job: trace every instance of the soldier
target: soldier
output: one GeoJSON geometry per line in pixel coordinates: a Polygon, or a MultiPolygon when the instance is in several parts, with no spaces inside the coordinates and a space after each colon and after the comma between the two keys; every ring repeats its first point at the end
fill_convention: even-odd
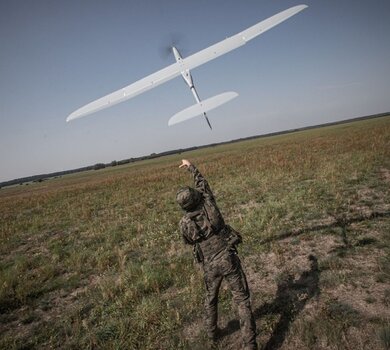
{"type": "Polygon", "coordinates": [[[218,313],[217,315],[218,294],[221,283],[224,277],[229,285],[235,302],[238,308],[242,336],[245,349],[257,349],[256,336],[256,327],[251,308],[249,291],[245,275],[241,266],[236,247],[242,240],[240,234],[225,223],[208,183],[196,167],[187,160],[182,160],[181,168],[185,167],[193,174],[195,188],[183,187],[177,193],[176,200],[185,213],[179,224],[184,242],[193,246],[194,254],[197,262],[202,263],[206,290],[205,307],[205,324],[208,337],[213,341],[217,341],[219,330],[217,325],[218,313]]]}

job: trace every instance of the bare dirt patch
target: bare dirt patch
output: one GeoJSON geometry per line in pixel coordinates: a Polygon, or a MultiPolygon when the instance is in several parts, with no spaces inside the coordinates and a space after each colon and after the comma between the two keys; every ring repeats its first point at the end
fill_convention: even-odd
{"type": "Polygon", "coordinates": [[[384,168],[386,167],[381,167],[380,170],[380,175],[381,179],[385,181],[386,183],[390,183],[390,169],[384,168]]]}
{"type": "MultiPolygon", "coordinates": [[[[258,341],[265,349],[291,349],[292,344],[297,344],[296,349],[304,349],[306,345],[289,330],[295,321],[299,324],[305,324],[317,318],[333,303],[344,305],[364,319],[371,320],[390,319],[390,311],[384,304],[384,298],[389,286],[384,283],[378,283],[375,276],[380,270],[379,259],[385,254],[382,249],[374,246],[383,238],[381,232],[365,227],[363,222],[352,223],[348,226],[349,244],[345,245],[345,240],[341,234],[341,228],[333,228],[334,219],[329,218],[315,223],[315,225],[330,224],[331,228],[316,234],[312,232],[280,239],[271,243],[267,252],[242,258],[252,296],[252,306],[259,332],[258,341]],[[327,279],[332,279],[332,284],[328,285],[327,279]],[[313,260],[318,268],[313,267],[313,260]]],[[[229,316],[221,316],[219,325],[225,334],[218,345],[218,349],[241,349],[241,339],[237,314],[233,311],[229,316]]],[[[359,328],[363,332],[356,338],[345,341],[344,346],[355,344],[357,349],[364,349],[370,344],[375,347],[380,343],[377,337],[372,337],[372,332],[376,332],[374,327],[369,324],[361,328],[347,327],[343,332],[345,337],[354,335],[359,328]],[[372,340],[367,343],[367,338],[372,340]]],[[[203,327],[202,320],[198,320],[186,328],[185,336],[192,339],[200,336],[199,327],[203,327]]],[[[318,344],[319,349],[333,349],[332,345],[318,344]]]]}

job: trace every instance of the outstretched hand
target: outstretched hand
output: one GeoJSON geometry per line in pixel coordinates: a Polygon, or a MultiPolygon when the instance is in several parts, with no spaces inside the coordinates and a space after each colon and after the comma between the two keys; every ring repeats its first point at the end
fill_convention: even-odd
{"type": "Polygon", "coordinates": [[[186,168],[190,166],[191,164],[188,160],[184,159],[183,158],[182,163],[179,167],[180,168],[186,167],[186,168]]]}

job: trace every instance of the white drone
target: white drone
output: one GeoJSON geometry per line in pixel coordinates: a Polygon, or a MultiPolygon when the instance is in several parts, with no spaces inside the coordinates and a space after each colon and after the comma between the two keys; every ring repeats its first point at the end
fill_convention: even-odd
{"type": "Polygon", "coordinates": [[[233,36],[223,40],[186,58],[183,58],[176,47],[171,48],[175,58],[176,62],[165,68],[154,73],[123,88],[94,101],[76,110],[67,117],[66,122],[76,119],[127,100],[170,80],[182,74],[182,76],[192,92],[197,103],[177,113],[169,119],[168,125],[172,125],[200,115],[204,116],[210,128],[211,126],[206,113],[211,110],[224,104],[238,96],[237,92],[225,92],[201,101],[194,86],[190,71],[190,69],[195,68],[245,44],[250,40],[254,38],[282,22],[306,8],[308,5],[299,5],[290,8],[264,20],[233,36]]]}

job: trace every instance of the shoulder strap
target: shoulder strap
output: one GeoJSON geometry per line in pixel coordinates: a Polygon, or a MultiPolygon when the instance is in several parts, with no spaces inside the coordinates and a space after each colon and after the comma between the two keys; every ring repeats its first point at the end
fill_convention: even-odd
{"type": "Polygon", "coordinates": [[[193,220],[193,218],[202,213],[202,211],[200,210],[196,210],[198,211],[194,211],[188,212],[185,214],[188,219],[193,220]]]}
{"type": "Polygon", "coordinates": [[[202,209],[186,213],[186,217],[190,220],[194,222],[194,223],[198,228],[198,226],[195,220],[193,219],[197,216],[201,214],[204,219],[204,222],[208,230],[212,232],[215,232],[215,228],[214,227],[211,223],[206,210],[203,207],[202,209]]]}

